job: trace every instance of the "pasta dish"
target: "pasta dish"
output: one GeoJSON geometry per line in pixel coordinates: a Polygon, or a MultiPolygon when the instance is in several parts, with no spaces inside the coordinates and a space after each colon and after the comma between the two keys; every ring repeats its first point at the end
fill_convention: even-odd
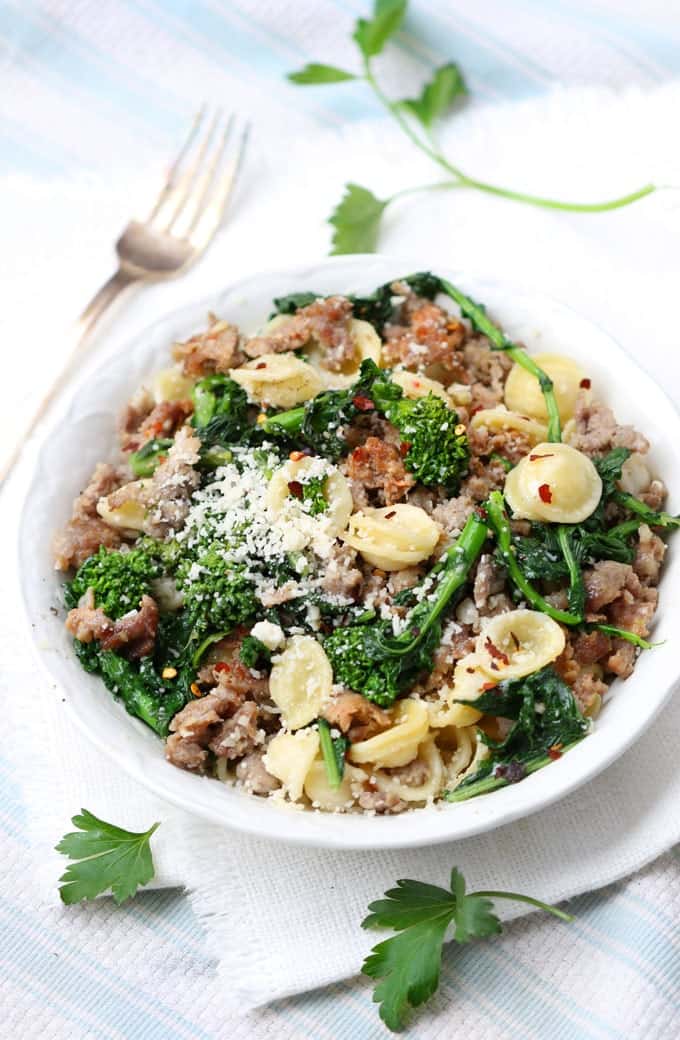
{"type": "Polygon", "coordinates": [[[466,799],[514,783],[559,758],[589,733],[613,679],[629,677],[650,636],[665,548],[662,535],[680,522],[663,510],[667,490],[646,459],[650,444],[640,432],[619,423],[582,366],[563,354],[530,354],[507,336],[480,305],[444,278],[422,272],[379,287],[369,295],[320,297],[312,291],[276,298],[269,319],[252,335],[211,314],[206,330],[172,346],[172,364],[151,375],[123,409],[113,461],[99,462],[54,543],[55,566],[65,573],[66,626],[79,661],[135,716],[159,734],[169,763],[261,796],[311,810],[384,814],[466,799]]]}

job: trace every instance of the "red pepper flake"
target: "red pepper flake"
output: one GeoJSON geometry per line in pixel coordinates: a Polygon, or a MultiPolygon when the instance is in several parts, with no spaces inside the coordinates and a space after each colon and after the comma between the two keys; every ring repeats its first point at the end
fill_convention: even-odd
{"type": "Polygon", "coordinates": [[[396,514],[396,510],[393,510],[386,514],[385,515],[384,519],[389,519],[393,518],[396,514]]]}
{"type": "Polygon", "coordinates": [[[480,505],[475,510],[476,514],[479,518],[483,520],[487,520],[488,516],[488,512],[484,507],[480,505]]]}
{"type": "Polygon", "coordinates": [[[579,386],[584,389],[590,389],[591,387],[591,381],[589,378],[585,378],[580,381],[579,386]]]}
{"type": "Polygon", "coordinates": [[[195,682],[191,684],[190,689],[194,697],[201,697],[202,693],[198,685],[195,682]]]}
{"type": "Polygon", "coordinates": [[[289,493],[298,499],[303,499],[303,486],[301,482],[297,481],[290,481],[287,486],[288,486],[289,493]]]}
{"type": "Polygon", "coordinates": [[[541,484],[538,489],[539,496],[542,502],[549,504],[552,502],[552,491],[549,484],[541,484]]]}
{"type": "Polygon", "coordinates": [[[507,654],[506,654],[493,644],[492,640],[487,636],[484,644],[485,648],[491,657],[495,660],[499,660],[507,666],[511,663],[507,654]]]}
{"type": "Polygon", "coordinates": [[[498,684],[494,682],[486,682],[481,686],[481,690],[485,692],[496,688],[498,684]]]}
{"type": "Polygon", "coordinates": [[[400,454],[402,458],[407,455],[411,447],[411,443],[406,441],[402,441],[399,448],[400,454]]]}
{"type": "Polygon", "coordinates": [[[264,369],[267,367],[267,363],[263,362],[259,362],[255,367],[257,371],[258,370],[264,369]]]}
{"type": "Polygon", "coordinates": [[[543,454],[533,453],[529,455],[529,460],[532,461],[552,457],[554,457],[554,453],[549,453],[543,454]]]}
{"type": "Polygon", "coordinates": [[[357,394],[353,399],[354,406],[360,411],[369,411],[375,408],[374,402],[368,397],[362,394],[357,394]]]}
{"type": "Polygon", "coordinates": [[[563,753],[561,749],[562,745],[560,744],[556,744],[548,748],[547,754],[549,758],[553,761],[555,761],[562,757],[563,753]]]}
{"type": "Polygon", "coordinates": [[[289,459],[296,462],[301,460],[305,457],[305,453],[301,451],[291,451],[289,454],[289,459]]]}
{"type": "Polygon", "coordinates": [[[469,414],[471,418],[472,417],[480,411],[483,410],[483,405],[479,404],[472,408],[469,414]]]}
{"type": "Polygon", "coordinates": [[[515,648],[515,650],[519,650],[520,646],[520,642],[514,632],[510,631],[510,635],[513,641],[515,648]]]}
{"type": "Polygon", "coordinates": [[[231,666],[229,663],[220,661],[213,666],[213,670],[216,672],[227,672],[231,671],[231,666]]]}

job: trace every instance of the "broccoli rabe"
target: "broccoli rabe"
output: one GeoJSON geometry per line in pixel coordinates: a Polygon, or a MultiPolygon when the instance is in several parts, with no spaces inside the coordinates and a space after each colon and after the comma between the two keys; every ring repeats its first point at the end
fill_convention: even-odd
{"type": "Polygon", "coordinates": [[[302,482],[301,487],[301,494],[305,510],[312,516],[320,515],[328,510],[328,501],[326,497],[327,476],[320,477],[312,477],[302,482]]]}
{"type": "Polygon", "coordinates": [[[458,416],[440,397],[430,394],[415,400],[404,397],[390,404],[385,411],[386,418],[398,429],[403,442],[409,446],[404,458],[405,466],[419,482],[429,487],[443,485],[449,494],[457,493],[461,478],[467,470],[469,459],[468,439],[464,425],[458,423],[458,416]]]}
{"type": "Polygon", "coordinates": [[[167,454],[173,443],[173,439],[165,438],[153,438],[148,441],[138,450],[132,453],[129,458],[129,465],[134,475],[139,478],[150,477],[158,465],[167,454]]]}
{"type": "Polygon", "coordinates": [[[482,733],[479,737],[490,747],[491,753],[481,764],[478,770],[445,796],[449,801],[460,801],[518,781],[557,758],[587,734],[590,725],[580,712],[571,688],[552,668],[548,667],[521,679],[502,682],[473,701],[461,701],[488,715],[513,720],[513,724],[502,741],[494,741],[482,733]]]}
{"type": "Polygon", "coordinates": [[[271,660],[271,652],[267,646],[256,637],[249,635],[242,640],[239,652],[239,657],[242,664],[249,668],[256,668],[269,667],[271,660]]]}
{"type": "Polygon", "coordinates": [[[444,485],[450,493],[455,493],[469,462],[469,450],[466,432],[455,411],[449,408],[443,400],[432,395],[414,400],[404,397],[402,388],[391,380],[389,371],[381,370],[370,360],[363,360],[359,378],[349,389],[324,392],[305,405],[269,418],[263,428],[266,433],[285,436],[303,442],[320,454],[336,461],[351,448],[346,439],[346,430],[358,416],[375,411],[396,427],[407,448],[404,461],[406,468],[425,486],[444,485]]]}
{"type": "Polygon", "coordinates": [[[198,628],[206,633],[210,631],[225,633],[249,619],[257,610],[259,605],[252,582],[244,575],[243,568],[229,564],[218,550],[214,547],[204,552],[195,561],[188,558],[180,565],[177,574],[178,585],[184,596],[184,609],[193,617],[198,628]]]}
{"type": "Polygon", "coordinates": [[[65,586],[65,603],[70,608],[75,607],[89,588],[93,589],[96,607],[101,608],[109,617],[116,619],[139,606],[142,596],[149,593],[151,581],[162,573],[162,565],[145,547],[137,547],[126,551],[110,550],[102,546],[97,552],[82,564],[72,581],[65,586]]]}
{"type": "Polygon", "coordinates": [[[248,439],[253,430],[253,424],[249,422],[248,411],[248,401],[246,391],[237,383],[226,375],[217,374],[200,379],[193,388],[192,397],[194,408],[192,424],[197,429],[204,449],[216,443],[223,445],[238,442],[248,439]]]}
{"type": "Polygon", "coordinates": [[[390,621],[377,619],[340,628],[327,637],[323,644],[332,666],[335,681],[361,693],[382,706],[389,706],[398,695],[414,683],[420,673],[432,670],[435,652],[441,641],[443,615],[457,600],[482,549],[488,532],[485,521],[474,512],[468,519],[458,540],[447,552],[441,563],[430,572],[415,605],[408,614],[403,632],[394,638],[390,621]]]}

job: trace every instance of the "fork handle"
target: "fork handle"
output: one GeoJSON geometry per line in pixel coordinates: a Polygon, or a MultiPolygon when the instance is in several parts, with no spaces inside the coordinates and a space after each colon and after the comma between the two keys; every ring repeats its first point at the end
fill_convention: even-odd
{"type": "Polygon", "coordinates": [[[138,280],[136,276],[127,273],[119,268],[96,293],[80,316],[77,325],[77,340],[74,348],[52,385],[41,401],[10,455],[0,466],[0,488],[7,478],[21,455],[24,445],[59,393],[71,378],[78,362],[85,353],[88,344],[89,336],[98,320],[113,302],[129,285],[138,280]]]}

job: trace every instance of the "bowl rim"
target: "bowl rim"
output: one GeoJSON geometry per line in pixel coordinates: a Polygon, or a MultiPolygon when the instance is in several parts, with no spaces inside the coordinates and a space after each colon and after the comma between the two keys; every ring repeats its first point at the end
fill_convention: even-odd
{"type": "MultiPolygon", "coordinates": [[[[104,729],[94,730],[68,696],[65,707],[81,733],[119,768],[163,800],[204,819],[261,838],[314,847],[354,850],[416,847],[466,838],[506,825],[547,808],[602,772],[640,737],[667,702],[680,681],[680,666],[662,680],[663,686],[626,733],[607,732],[605,741],[599,727],[559,761],[516,784],[456,805],[441,803],[395,816],[374,817],[369,814],[342,814],[308,811],[233,791],[244,804],[238,807],[227,797],[218,808],[213,797],[201,798],[201,787],[219,788],[212,778],[194,776],[166,764],[178,776],[174,784],[168,774],[149,772],[144,755],[109,745],[104,729]]],[[[120,357],[159,327],[178,322],[196,312],[214,308],[216,299],[236,294],[265,281],[319,276],[320,272],[354,275],[361,286],[368,267],[419,271],[427,268],[411,259],[381,254],[356,254],[259,272],[230,283],[225,288],[175,310],[145,326],[123,343],[121,348],[88,371],[84,380],[60,396],[65,408],[56,407],[41,439],[33,475],[21,506],[18,553],[20,574],[28,562],[26,540],[22,535],[38,481],[45,446],[57,423],[66,423],[90,384],[120,363],[120,357]]],[[[481,278],[436,264],[436,268],[460,284],[471,283],[484,291],[496,289],[570,317],[588,328],[615,355],[620,367],[617,385],[634,378],[637,392],[651,395],[666,424],[680,437],[680,414],[661,388],[606,331],[565,303],[498,279],[481,278]]],[[[22,580],[22,602],[35,657],[43,673],[65,693],[64,684],[40,648],[27,584],[22,580]]],[[[140,721],[126,715],[129,725],[147,731],[140,721]]]]}

